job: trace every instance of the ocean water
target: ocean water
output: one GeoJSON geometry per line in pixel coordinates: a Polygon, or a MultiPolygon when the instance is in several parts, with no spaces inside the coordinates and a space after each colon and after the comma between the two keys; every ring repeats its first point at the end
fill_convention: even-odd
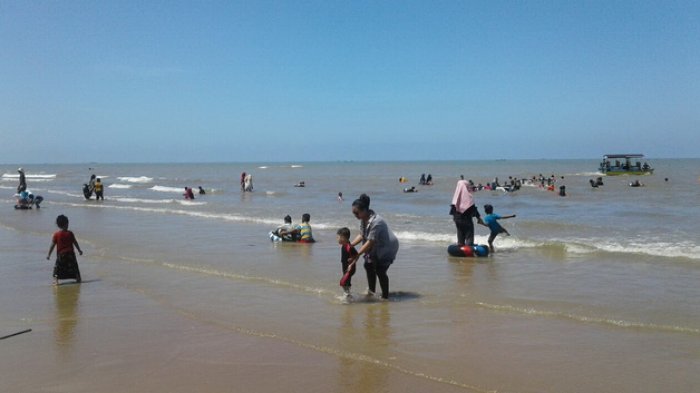
{"type": "MultiPolygon", "coordinates": [[[[176,164],[42,165],[24,166],[30,191],[45,198],[40,210],[14,211],[12,194],[17,184],[15,167],[0,167],[0,192],[5,193],[0,221],[0,241],[12,245],[11,254],[27,263],[3,265],[4,271],[46,278],[36,286],[50,284],[50,265],[44,259],[57,214],[66,214],[86,254],[78,260],[91,292],[110,285],[157,302],[158,307],[186,315],[188,319],[239,335],[264,337],[268,342],[320,354],[365,382],[358,382],[341,371],[327,391],[405,390],[415,381],[429,384],[431,391],[580,392],[688,392],[700,390],[700,236],[700,160],[650,160],[657,173],[642,177],[604,177],[603,187],[591,188],[588,180],[597,177],[597,160],[533,160],[523,161],[176,164]],[[338,284],[341,274],[335,231],[346,225],[355,236],[360,225],[350,211],[351,202],[362,192],[371,196],[371,207],[385,218],[401,242],[399,255],[389,271],[392,298],[386,303],[364,296],[367,281],[361,268],[353,279],[353,296],[346,300],[338,284]],[[458,176],[478,182],[556,175],[556,188],[566,185],[567,197],[530,185],[515,192],[479,191],[474,194],[481,213],[488,202],[501,215],[514,214],[518,217],[500,221],[512,236],[496,238],[496,252],[487,258],[452,258],[445,251],[457,236],[448,209],[458,176]],[[315,245],[271,243],[266,235],[289,213],[298,224],[303,213],[311,214],[315,245]],[[105,182],[105,201],[83,200],[81,187],[93,172],[105,182]],[[205,188],[207,194],[188,202],[181,197],[185,186],[205,188]],[[253,174],[254,192],[242,193],[238,182],[243,171],[253,174]],[[433,186],[417,185],[422,172],[433,176],[433,186]],[[633,189],[627,185],[638,178],[646,186],[633,189]],[[416,185],[418,193],[404,193],[402,188],[416,185]],[[302,180],[307,187],[293,187],[302,180]]],[[[28,316],[25,308],[3,305],[0,327],[19,329],[50,318],[51,304],[28,316]]],[[[477,226],[477,243],[486,243],[488,228],[477,226]]],[[[74,320],[90,320],[88,312],[77,310],[74,320]]]]}

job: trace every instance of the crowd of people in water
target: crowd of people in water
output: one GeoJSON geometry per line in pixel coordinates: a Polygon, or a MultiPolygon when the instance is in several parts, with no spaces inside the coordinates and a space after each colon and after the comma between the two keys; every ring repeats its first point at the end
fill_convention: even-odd
{"type": "MultiPolygon", "coordinates": [[[[341,251],[341,270],[343,277],[340,283],[345,293],[349,295],[358,260],[362,257],[368,283],[368,294],[374,296],[378,280],[382,299],[389,298],[389,278],[387,272],[395,259],[399,248],[399,242],[384,218],[370,208],[370,197],[363,193],[352,204],[352,214],[360,221],[358,234],[352,238],[350,229],[344,227],[337,230],[336,235],[341,251]]],[[[538,187],[552,191],[559,185],[559,195],[566,196],[563,176],[545,176],[541,174],[530,178],[518,178],[510,175],[502,184],[497,177],[484,185],[460,176],[451,200],[450,211],[457,233],[457,246],[477,247],[474,243],[474,219],[478,224],[489,228],[488,251],[495,252],[494,242],[499,235],[510,236],[509,232],[500,224],[499,220],[515,218],[515,214],[499,215],[491,204],[484,205],[485,217],[481,217],[473,193],[486,190],[498,190],[506,192],[516,192],[526,185],[538,187]]],[[[82,253],[73,233],[68,230],[68,218],[60,214],[55,221],[60,230],[54,234],[47,259],[51,257],[53,250],[57,247],[57,257],[54,269],[54,283],[61,279],[81,280],[74,249],[82,253]]],[[[300,224],[293,226],[291,215],[285,215],[283,224],[270,232],[270,240],[282,242],[314,243],[310,213],[303,213],[300,224]]],[[[17,208],[38,208],[44,198],[35,196],[27,189],[26,176],[23,169],[19,167],[19,184],[17,188],[17,208]]],[[[83,189],[86,199],[90,199],[94,192],[96,200],[104,200],[104,184],[93,173],[83,189]]],[[[242,172],[240,185],[242,192],[253,192],[252,174],[242,172]]],[[[419,185],[428,186],[434,184],[432,175],[421,174],[419,185]]],[[[602,177],[588,180],[592,188],[598,188],[604,185],[602,177]]],[[[195,199],[194,190],[190,187],[184,187],[184,198],[195,199]]],[[[629,184],[632,188],[645,186],[637,180],[629,184]]],[[[417,192],[416,187],[404,188],[404,192],[417,192]]],[[[205,195],[206,191],[199,185],[197,194],[205,195]]],[[[338,202],[344,202],[343,195],[340,191],[337,196],[338,202]]],[[[306,183],[302,180],[294,187],[305,187],[306,183]]],[[[399,182],[407,182],[406,178],[401,177],[399,182]]]]}

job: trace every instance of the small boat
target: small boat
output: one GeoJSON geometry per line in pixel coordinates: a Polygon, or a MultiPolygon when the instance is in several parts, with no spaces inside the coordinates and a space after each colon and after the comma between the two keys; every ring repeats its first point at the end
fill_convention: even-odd
{"type": "Polygon", "coordinates": [[[645,156],[642,154],[607,154],[603,156],[603,160],[600,164],[599,171],[604,174],[609,176],[622,175],[652,175],[654,170],[647,162],[641,163],[645,156]]]}

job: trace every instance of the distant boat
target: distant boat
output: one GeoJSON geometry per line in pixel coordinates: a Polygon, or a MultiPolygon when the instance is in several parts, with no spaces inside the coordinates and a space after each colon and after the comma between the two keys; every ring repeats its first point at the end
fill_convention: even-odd
{"type": "Polygon", "coordinates": [[[643,154],[607,154],[603,156],[603,160],[600,164],[599,171],[604,174],[609,176],[622,175],[652,175],[654,170],[646,161],[642,163],[644,156],[643,154]]]}

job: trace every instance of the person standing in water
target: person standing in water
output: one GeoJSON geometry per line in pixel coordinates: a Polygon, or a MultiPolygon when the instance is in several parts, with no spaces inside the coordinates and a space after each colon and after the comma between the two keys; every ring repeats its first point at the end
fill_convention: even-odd
{"type": "Polygon", "coordinates": [[[473,218],[476,217],[479,224],[484,225],[474,201],[473,196],[470,191],[467,180],[460,179],[457,184],[452,201],[450,213],[453,217],[457,230],[457,244],[461,246],[474,244],[474,225],[473,218]]]}
{"type": "Polygon", "coordinates": [[[81,277],[75,254],[74,247],[78,250],[79,254],[84,255],[72,231],[68,230],[69,222],[68,218],[64,215],[59,215],[55,221],[60,230],[54,233],[52,238],[52,242],[46,259],[49,260],[55,247],[57,250],[57,257],[53,271],[54,285],[58,285],[58,280],[74,278],[78,284],[81,282],[81,277]]]}
{"type": "Polygon", "coordinates": [[[94,188],[96,199],[97,200],[104,200],[103,193],[104,192],[103,187],[104,189],[103,182],[102,184],[100,177],[95,180],[94,188]]]}
{"type": "Polygon", "coordinates": [[[370,209],[370,197],[363,193],[352,205],[352,213],[360,222],[360,234],[351,242],[351,246],[362,244],[357,255],[351,257],[347,260],[351,264],[355,263],[363,254],[365,259],[364,265],[367,275],[369,293],[374,295],[376,288],[376,282],[378,277],[382,293],[382,299],[388,299],[389,293],[389,279],[387,273],[390,266],[395,260],[400,243],[383,218],[370,209]]]}
{"type": "Polygon", "coordinates": [[[17,188],[17,192],[18,194],[26,190],[27,188],[26,179],[25,174],[23,168],[18,168],[19,178],[19,184],[17,188]]]}
{"type": "Polygon", "coordinates": [[[96,176],[95,174],[92,174],[88,184],[88,189],[91,195],[95,190],[96,176]]]}

